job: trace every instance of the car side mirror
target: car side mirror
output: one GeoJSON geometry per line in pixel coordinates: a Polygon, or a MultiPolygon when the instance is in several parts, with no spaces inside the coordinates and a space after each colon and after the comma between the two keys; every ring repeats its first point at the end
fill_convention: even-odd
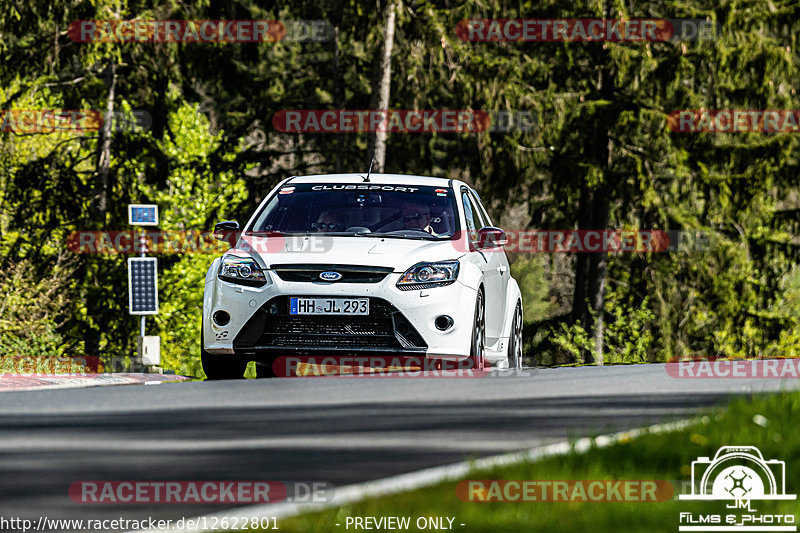
{"type": "Polygon", "coordinates": [[[219,240],[227,241],[231,240],[229,238],[231,232],[237,232],[240,227],[237,221],[223,221],[218,223],[214,227],[214,237],[219,240]]]}
{"type": "Polygon", "coordinates": [[[504,246],[508,244],[508,239],[506,233],[502,229],[495,227],[488,226],[482,228],[478,231],[476,247],[480,250],[481,249],[495,248],[504,246]]]}

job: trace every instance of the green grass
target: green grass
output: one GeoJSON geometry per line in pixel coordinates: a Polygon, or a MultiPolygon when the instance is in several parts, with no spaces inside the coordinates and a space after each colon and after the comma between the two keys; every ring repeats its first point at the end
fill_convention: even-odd
{"type": "MultiPolygon", "coordinates": [[[[766,459],[779,459],[786,462],[786,493],[800,493],[800,393],[785,393],[748,399],[736,399],[725,409],[711,409],[695,424],[685,429],[669,433],[652,433],[602,448],[594,447],[586,453],[577,453],[474,473],[464,479],[564,480],[573,479],[666,480],[689,481],[692,461],[701,456],[713,456],[720,446],[757,446],[766,459]]],[[[641,503],[579,502],[561,503],[528,502],[524,503],[474,503],[461,501],[456,495],[454,481],[410,492],[383,497],[288,519],[278,519],[278,527],[285,532],[355,531],[344,527],[347,516],[411,516],[412,526],[418,516],[455,516],[454,531],[518,532],[523,531],[572,532],[586,531],[609,532],[678,532],[680,512],[727,514],[724,502],[677,501],[677,497],[665,502],[641,503]]],[[[760,513],[788,514],[797,515],[798,501],[754,501],[752,507],[760,513]]]]}

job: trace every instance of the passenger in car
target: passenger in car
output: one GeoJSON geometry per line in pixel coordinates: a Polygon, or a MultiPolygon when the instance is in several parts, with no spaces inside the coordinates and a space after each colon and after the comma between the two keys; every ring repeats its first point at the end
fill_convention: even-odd
{"type": "Polygon", "coordinates": [[[318,232],[329,232],[344,231],[345,229],[344,219],[341,215],[332,211],[322,211],[319,216],[316,223],[312,224],[313,229],[318,232]]]}
{"type": "Polygon", "coordinates": [[[404,202],[401,209],[402,213],[404,229],[416,229],[424,231],[432,235],[437,236],[430,224],[431,220],[430,209],[427,205],[415,202],[404,202]]]}

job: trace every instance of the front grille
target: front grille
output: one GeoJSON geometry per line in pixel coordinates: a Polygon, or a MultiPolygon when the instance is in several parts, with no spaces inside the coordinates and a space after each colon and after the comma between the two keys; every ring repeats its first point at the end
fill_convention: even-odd
{"type": "Polygon", "coordinates": [[[380,267],[349,265],[339,265],[335,264],[323,265],[291,264],[277,264],[270,267],[279,278],[285,281],[296,282],[326,282],[319,277],[321,273],[330,271],[337,272],[343,276],[334,283],[377,283],[383,280],[387,275],[394,270],[390,267],[380,267]]]}
{"type": "MultiPolygon", "coordinates": [[[[323,336],[313,339],[313,345],[316,347],[326,347],[335,348],[339,347],[362,348],[397,348],[396,343],[389,342],[389,339],[380,339],[360,337],[350,338],[343,342],[341,338],[332,336],[323,336]]],[[[271,340],[270,346],[281,347],[300,347],[309,346],[309,340],[289,335],[275,335],[271,340]]]]}
{"type": "Polygon", "coordinates": [[[392,335],[391,324],[384,319],[371,319],[367,317],[359,316],[347,317],[344,322],[341,316],[319,316],[295,315],[286,317],[268,317],[266,331],[270,333],[301,334],[320,336],[329,335],[341,335],[348,334],[357,336],[378,335],[392,335]]]}
{"type": "Polygon", "coordinates": [[[377,298],[369,298],[369,316],[325,315],[289,315],[289,296],[280,296],[270,300],[251,317],[234,340],[234,348],[244,350],[262,347],[304,347],[310,350],[322,347],[333,348],[425,349],[427,345],[417,331],[397,309],[385,300],[377,298]]]}
{"type": "Polygon", "coordinates": [[[318,345],[335,346],[341,343],[347,346],[360,346],[395,347],[397,343],[392,329],[391,318],[376,318],[360,316],[323,316],[295,315],[293,316],[268,316],[263,339],[265,345],[284,346],[318,345]]]}

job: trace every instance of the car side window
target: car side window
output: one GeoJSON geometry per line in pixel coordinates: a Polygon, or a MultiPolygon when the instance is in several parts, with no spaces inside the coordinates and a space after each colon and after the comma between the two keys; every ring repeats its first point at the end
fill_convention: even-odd
{"type": "Polygon", "coordinates": [[[477,232],[482,227],[478,212],[474,205],[469,193],[467,190],[462,190],[462,199],[464,207],[465,217],[465,221],[467,226],[467,230],[471,241],[477,241],[477,232]]]}
{"type": "Polygon", "coordinates": [[[479,218],[482,227],[492,226],[491,220],[490,220],[486,211],[478,195],[473,191],[470,192],[471,196],[479,218]]]}

